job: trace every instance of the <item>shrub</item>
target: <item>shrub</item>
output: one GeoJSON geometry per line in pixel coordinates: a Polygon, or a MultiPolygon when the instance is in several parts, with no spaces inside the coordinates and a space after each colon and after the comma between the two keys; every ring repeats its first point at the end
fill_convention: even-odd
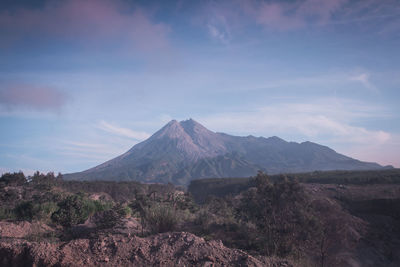
{"type": "Polygon", "coordinates": [[[129,218],[132,214],[132,210],[129,206],[125,205],[120,205],[116,207],[116,212],[123,218],[129,218]]]}
{"type": "Polygon", "coordinates": [[[202,231],[207,233],[208,227],[212,220],[212,216],[214,216],[206,209],[200,209],[196,214],[196,216],[194,222],[195,224],[200,226],[202,230],[202,231]]]}
{"type": "Polygon", "coordinates": [[[26,201],[19,204],[14,208],[14,212],[15,216],[18,220],[24,220],[31,221],[35,219],[36,220],[46,220],[50,219],[51,216],[58,208],[57,204],[53,202],[47,202],[38,204],[34,204],[34,202],[32,201],[26,201]]]}
{"type": "Polygon", "coordinates": [[[109,204],[103,204],[99,201],[92,200],[85,198],[80,194],[75,195],[71,195],[67,197],[62,201],[58,205],[59,209],[52,215],[52,220],[55,222],[67,227],[83,223],[87,220],[89,216],[99,211],[103,211],[111,207],[109,204]]]}
{"type": "Polygon", "coordinates": [[[15,218],[15,214],[13,210],[9,208],[4,207],[0,207],[0,220],[14,219],[15,218]]]}
{"type": "Polygon", "coordinates": [[[173,231],[176,227],[179,221],[177,213],[175,209],[168,205],[159,203],[157,203],[152,206],[145,209],[144,216],[144,220],[147,226],[152,233],[160,233],[164,232],[173,231]]]}
{"type": "Polygon", "coordinates": [[[34,218],[38,220],[47,220],[51,219],[51,215],[56,211],[57,211],[58,207],[56,203],[54,202],[44,202],[46,203],[38,204],[34,205],[34,218]]]}
{"type": "Polygon", "coordinates": [[[93,216],[93,220],[96,225],[98,229],[106,229],[114,227],[120,221],[122,217],[120,213],[113,209],[98,212],[93,216]]]}
{"type": "Polygon", "coordinates": [[[14,208],[14,212],[18,220],[26,220],[31,221],[33,218],[35,214],[34,208],[34,204],[30,201],[26,201],[19,204],[14,208]]]}

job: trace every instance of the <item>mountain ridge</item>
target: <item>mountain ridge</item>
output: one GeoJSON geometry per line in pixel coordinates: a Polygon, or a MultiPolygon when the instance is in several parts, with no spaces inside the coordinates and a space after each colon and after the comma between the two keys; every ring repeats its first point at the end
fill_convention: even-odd
{"type": "Polygon", "coordinates": [[[187,185],[192,179],[201,178],[239,177],[255,175],[258,170],[262,170],[272,174],[324,170],[360,170],[379,169],[384,167],[376,163],[363,162],[338,153],[329,147],[308,141],[300,143],[286,141],[276,136],[269,137],[235,136],[224,133],[215,133],[194,120],[190,119],[179,122],[173,119],[146,140],[134,146],[122,155],[82,172],[63,175],[65,179],[74,180],[133,180],[145,182],[157,182],[187,185]]]}

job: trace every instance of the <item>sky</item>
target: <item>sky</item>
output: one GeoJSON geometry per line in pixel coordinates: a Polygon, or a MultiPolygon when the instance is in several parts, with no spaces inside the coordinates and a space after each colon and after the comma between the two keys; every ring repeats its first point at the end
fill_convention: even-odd
{"type": "Polygon", "coordinates": [[[55,0],[23,1],[1,0],[0,8],[0,172],[20,171],[30,174],[36,170],[66,173],[85,170],[121,154],[137,143],[144,140],[172,119],[182,120],[192,118],[212,131],[244,136],[278,136],[288,141],[302,142],[310,141],[328,146],[340,153],[362,160],[400,167],[400,0],[290,0],[286,1],[248,0],[207,1],[55,0]]]}

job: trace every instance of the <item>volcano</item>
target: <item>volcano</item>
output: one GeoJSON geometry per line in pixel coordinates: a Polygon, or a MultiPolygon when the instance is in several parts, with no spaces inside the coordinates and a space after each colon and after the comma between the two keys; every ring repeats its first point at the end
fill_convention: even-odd
{"type": "Polygon", "coordinates": [[[192,179],[201,178],[244,177],[255,175],[259,169],[270,174],[317,171],[338,170],[368,170],[384,168],[377,163],[363,162],[338,153],[328,147],[307,141],[302,143],[288,142],[276,136],[267,138],[250,136],[244,137],[212,132],[192,119],[183,121],[171,121],[145,141],[137,144],[125,153],[93,168],[77,173],[65,174],[64,178],[68,180],[99,180],[122,181],[136,181],[152,183],[171,183],[179,185],[187,185],[192,179]]]}

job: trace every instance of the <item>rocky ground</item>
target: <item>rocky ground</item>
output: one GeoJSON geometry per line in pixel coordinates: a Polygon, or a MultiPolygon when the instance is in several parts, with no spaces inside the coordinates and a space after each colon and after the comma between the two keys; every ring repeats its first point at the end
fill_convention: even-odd
{"type": "Polygon", "coordinates": [[[42,231],[53,231],[45,226],[39,226],[27,222],[15,223],[1,222],[0,231],[1,235],[0,246],[0,266],[131,266],[283,266],[293,266],[289,261],[262,257],[256,258],[240,250],[227,248],[219,241],[207,241],[190,233],[184,232],[176,232],[153,235],[143,238],[132,234],[110,233],[104,233],[93,239],[85,238],[68,241],[52,242],[48,240],[36,241],[28,241],[27,239],[32,233],[32,228],[38,229],[42,231]]]}

